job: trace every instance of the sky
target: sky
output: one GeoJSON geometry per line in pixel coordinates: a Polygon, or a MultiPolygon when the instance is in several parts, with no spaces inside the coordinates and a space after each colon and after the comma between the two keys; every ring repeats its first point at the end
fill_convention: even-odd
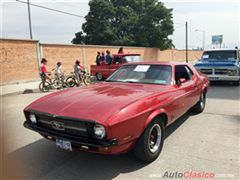
{"type": "MultiPolygon", "coordinates": [[[[203,48],[203,39],[206,40],[204,44],[205,48],[212,48],[211,39],[212,35],[223,35],[223,47],[227,47],[231,48],[236,46],[240,46],[240,0],[162,0],[165,6],[173,9],[174,33],[168,38],[171,38],[176,48],[181,49],[185,48],[185,22],[188,22],[188,39],[189,48],[203,48]]],[[[88,0],[30,0],[31,3],[68,12],[79,15],[84,17],[76,17],[31,6],[31,14],[33,35],[33,39],[40,40],[41,43],[57,43],[70,44],[73,38],[75,33],[81,30],[81,26],[85,21],[84,16],[89,12],[88,0]]],[[[29,39],[29,29],[27,5],[16,1],[17,0],[1,0],[1,25],[0,29],[2,38],[12,38],[29,39]]],[[[28,0],[20,0],[25,2],[28,0]]]]}

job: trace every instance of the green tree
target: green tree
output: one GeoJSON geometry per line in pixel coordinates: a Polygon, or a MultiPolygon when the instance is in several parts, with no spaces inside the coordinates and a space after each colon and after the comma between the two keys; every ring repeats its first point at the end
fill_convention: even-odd
{"type": "Polygon", "coordinates": [[[131,46],[158,47],[161,49],[165,49],[173,47],[172,41],[167,37],[173,33],[172,9],[165,8],[164,3],[162,3],[157,0],[126,0],[122,1],[118,0],[92,0],[89,2],[90,10],[86,17],[86,22],[82,26],[82,31],[75,34],[75,37],[72,41],[72,43],[77,44],[97,44],[108,45],[131,46]]]}

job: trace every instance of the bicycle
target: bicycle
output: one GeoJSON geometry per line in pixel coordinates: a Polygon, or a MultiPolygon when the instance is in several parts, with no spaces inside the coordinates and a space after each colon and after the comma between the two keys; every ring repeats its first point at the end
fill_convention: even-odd
{"type": "Polygon", "coordinates": [[[39,90],[42,92],[47,92],[51,89],[54,89],[53,84],[47,79],[45,79],[45,84],[44,82],[43,84],[44,80],[41,76],[41,82],[39,84],[39,90]]]}
{"type": "MultiPolygon", "coordinates": [[[[59,89],[59,86],[56,82],[56,81],[52,79],[51,83],[49,79],[45,79],[45,81],[42,76],[41,78],[41,82],[39,84],[39,90],[42,92],[47,92],[52,89],[59,89]],[[45,83],[42,82],[46,81],[45,82],[45,83]]],[[[48,75],[49,76],[51,76],[50,72],[48,75]]]]}
{"type": "Polygon", "coordinates": [[[75,83],[71,81],[66,81],[66,80],[68,76],[64,76],[66,75],[63,73],[59,76],[61,77],[57,77],[57,75],[53,81],[53,86],[58,89],[66,88],[71,87],[73,86],[71,85],[75,83]]]}
{"type": "Polygon", "coordinates": [[[71,72],[71,75],[66,78],[66,81],[69,85],[71,87],[84,85],[88,85],[93,83],[92,79],[90,74],[86,72],[87,73],[81,73],[79,79],[78,81],[78,79],[75,74],[76,73],[71,72]]]}

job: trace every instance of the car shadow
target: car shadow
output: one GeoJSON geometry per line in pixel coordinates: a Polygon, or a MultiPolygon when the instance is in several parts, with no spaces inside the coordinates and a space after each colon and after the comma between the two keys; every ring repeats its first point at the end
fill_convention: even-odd
{"type": "Polygon", "coordinates": [[[5,163],[6,167],[7,173],[6,175],[7,179],[50,179],[92,179],[113,179],[121,173],[125,173],[132,172],[141,168],[148,165],[136,159],[136,157],[130,152],[125,154],[115,155],[103,155],[78,151],[69,152],[69,151],[62,150],[56,147],[55,144],[45,139],[41,139],[37,141],[19,149],[7,155],[5,163]],[[18,169],[21,168],[20,173],[14,169],[18,169]]]}
{"type": "Polygon", "coordinates": [[[166,139],[175,131],[186,121],[188,120],[190,116],[198,115],[194,113],[189,110],[189,111],[179,118],[174,122],[168,126],[166,127],[165,132],[165,139],[166,139]]]}
{"type": "MultiPolygon", "coordinates": [[[[59,149],[55,145],[55,144],[45,139],[40,139],[11,153],[7,155],[6,159],[7,179],[72,179],[70,180],[79,179],[112,179],[118,176],[119,174],[132,172],[140,169],[146,166],[147,164],[138,160],[131,151],[131,152],[125,154],[115,155],[103,155],[91,153],[80,151],[75,151],[71,152],[59,149]],[[19,169],[20,166],[22,168],[20,172],[16,171],[13,172],[14,169],[19,169]]],[[[188,118],[195,114],[188,112],[185,114],[176,121],[166,128],[165,135],[165,139],[167,138],[185,122],[188,118]]]]}

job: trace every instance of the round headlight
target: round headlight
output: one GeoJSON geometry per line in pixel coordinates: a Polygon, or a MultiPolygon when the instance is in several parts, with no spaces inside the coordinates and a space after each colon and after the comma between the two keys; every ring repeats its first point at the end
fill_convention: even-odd
{"type": "Polygon", "coordinates": [[[105,130],[104,126],[97,124],[94,126],[94,131],[95,137],[99,139],[103,139],[104,138],[106,133],[105,130]]]}
{"type": "Polygon", "coordinates": [[[34,114],[30,114],[29,118],[32,123],[37,123],[37,120],[35,115],[34,114]]]}

